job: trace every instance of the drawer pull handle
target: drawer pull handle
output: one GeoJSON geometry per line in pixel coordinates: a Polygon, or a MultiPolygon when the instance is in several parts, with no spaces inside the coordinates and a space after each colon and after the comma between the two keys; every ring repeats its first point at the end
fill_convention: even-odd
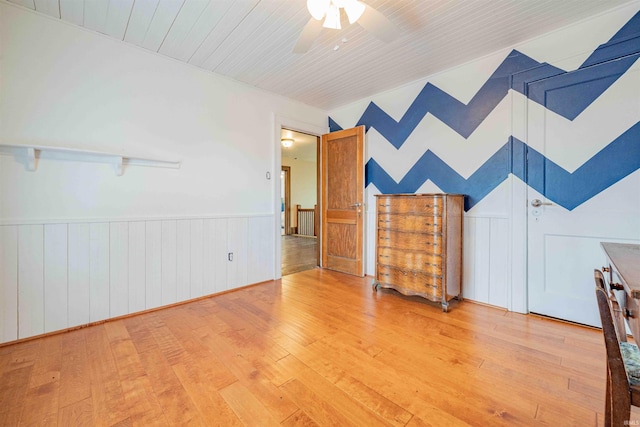
{"type": "Polygon", "coordinates": [[[632,310],[628,310],[630,309],[625,308],[625,317],[628,318],[635,318],[635,312],[632,310]]]}
{"type": "Polygon", "coordinates": [[[618,283],[613,283],[613,281],[610,285],[610,288],[614,290],[624,290],[624,288],[622,284],[618,283]]]}

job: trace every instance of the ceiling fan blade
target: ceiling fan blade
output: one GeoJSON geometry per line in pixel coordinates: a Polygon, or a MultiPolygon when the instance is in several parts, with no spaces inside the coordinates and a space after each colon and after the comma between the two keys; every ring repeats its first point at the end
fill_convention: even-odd
{"type": "Polygon", "coordinates": [[[298,54],[307,52],[312,45],[315,40],[320,33],[322,29],[322,20],[318,20],[311,18],[302,31],[300,35],[296,44],[293,49],[293,53],[298,53],[298,54]]]}
{"type": "Polygon", "coordinates": [[[399,35],[399,30],[392,22],[381,13],[375,9],[365,4],[365,10],[360,18],[360,19],[356,22],[379,39],[387,43],[396,39],[399,35]]]}

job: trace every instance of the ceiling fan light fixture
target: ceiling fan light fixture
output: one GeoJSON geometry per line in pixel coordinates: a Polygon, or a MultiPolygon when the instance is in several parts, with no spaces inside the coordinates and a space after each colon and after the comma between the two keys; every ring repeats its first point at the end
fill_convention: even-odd
{"type": "Polygon", "coordinates": [[[365,10],[365,4],[357,0],[345,0],[344,4],[344,8],[348,18],[350,24],[354,23],[361,17],[365,10]]]}
{"type": "Polygon", "coordinates": [[[290,148],[292,145],[294,141],[292,138],[282,138],[281,140],[282,146],[286,148],[290,148]]]}
{"type": "Polygon", "coordinates": [[[317,20],[321,20],[325,15],[325,14],[328,9],[331,0],[307,0],[307,8],[312,17],[317,20]]]}
{"type": "Polygon", "coordinates": [[[337,30],[341,29],[340,18],[340,9],[332,3],[327,9],[326,16],[323,27],[333,29],[337,29],[337,30]]]}

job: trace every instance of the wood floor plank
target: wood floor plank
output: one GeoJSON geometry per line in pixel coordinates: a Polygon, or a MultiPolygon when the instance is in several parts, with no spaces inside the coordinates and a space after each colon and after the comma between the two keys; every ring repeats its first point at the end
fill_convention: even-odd
{"type": "MultiPolygon", "coordinates": [[[[358,425],[358,424],[370,426],[379,425],[389,425],[392,420],[386,419],[377,412],[369,408],[354,396],[346,392],[299,360],[294,356],[289,356],[277,362],[295,373],[291,375],[303,384],[303,385],[312,390],[317,397],[324,400],[352,425],[358,425]]],[[[397,423],[397,425],[402,425],[405,423],[397,423]]]]}
{"type": "MultiPolygon", "coordinates": [[[[274,370],[261,370],[264,366],[275,364],[266,357],[262,357],[255,353],[245,352],[223,336],[214,337],[210,334],[203,334],[200,339],[237,379],[239,384],[254,394],[262,406],[275,420],[282,421],[288,418],[299,408],[276,387],[281,384],[278,379],[274,384],[268,374],[274,370]],[[262,363],[250,363],[253,361],[261,361],[262,363]]],[[[232,398],[236,394],[232,393],[228,397],[232,398]]],[[[226,400],[227,396],[221,393],[226,400]]],[[[239,417],[243,419],[237,411],[239,417]]]]}
{"type": "MultiPolygon", "coordinates": [[[[447,314],[438,305],[389,290],[372,291],[370,278],[360,278],[317,268],[272,281],[180,305],[65,333],[0,347],[0,425],[16,426],[38,424],[116,426],[151,425],[369,425],[424,426],[603,425],[605,380],[605,356],[602,331],[532,315],[524,315],[465,301],[455,303],[447,314]]],[[[632,409],[631,420],[640,419],[640,409],[632,409]]]]}
{"type": "MultiPolygon", "coordinates": [[[[498,401],[491,395],[484,395],[481,389],[474,393],[471,389],[476,380],[470,381],[474,378],[456,377],[452,368],[444,369],[441,374],[433,367],[406,363],[402,358],[395,360],[398,356],[384,352],[372,358],[362,351],[341,340],[325,340],[312,344],[318,355],[330,353],[335,362],[351,367],[352,374],[361,381],[366,383],[376,390],[384,390],[385,396],[411,413],[430,418],[436,416],[444,421],[451,418],[478,425],[528,425],[535,414],[535,404],[525,401],[515,401],[528,407],[529,413],[518,412],[519,418],[512,418],[510,413],[504,413],[504,402],[498,401]],[[380,379],[381,372],[385,372],[387,376],[382,384],[373,382],[380,379]],[[442,375],[452,375],[444,381],[442,375]]],[[[314,364],[305,357],[305,363],[314,364]]]]}
{"type": "Polygon", "coordinates": [[[312,390],[296,379],[292,379],[281,386],[280,389],[290,397],[316,424],[324,426],[346,426],[353,425],[328,402],[317,395],[312,390]]]}
{"type": "Polygon", "coordinates": [[[282,275],[286,276],[290,274],[315,268],[318,264],[318,258],[317,254],[318,248],[318,241],[317,237],[310,236],[282,235],[282,275]]]}
{"type": "Polygon", "coordinates": [[[89,363],[91,391],[93,414],[93,424],[97,426],[111,426],[127,419],[129,415],[117,369],[106,332],[102,324],[95,327],[87,328],[86,338],[87,359],[89,363]]]}
{"type": "Polygon", "coordinates": [[[134,316],[124,319],[123,322],[127,328],[129,334],[133,341],[137,351],[140,353],[156,349],[158,345],[151,331],[152,327],[148,321],[148,319],[155,313],[150,313],[137,316],[134,316]]]}
{"type": "Polygon", "coordinates": [[[20,424],[31,425],[57,425],[59,402],[60,372],[62,364],[62,335],[44,337],[40,347],[42,352],[35,361],[29,383],[29,387],[24,397],[23,409],[20,420],[20,424]]]}
{"type": "Polygon", "coordinates": [[[0,348],[0,374],[10,371],[14,369],[19,369],[25,366],[33,366],[39,354],[39,351],[43,341],[39,340],[34,340],[14,344],[16,345],[5,346],[0,348]]]}
{"type": "MultiPolygon", "coordinates": [[[[75,332],[62,335],[62,364],[60,374],[60,387],[59,404],[60,408],[64,408],[70,405],[89,400],[90,402],[91,392],[90,382],[86,380],[90,377],[89,363],[87,357],[85,338],[86,329],[82,329],[75,332]]],[[[71,412],[75,413],[75,409],[71,412]]]]}
{"type": "Polygon", "coordinates": [[[250,390],[243,386],[241,382],[235,382],[220,390],[220,394],[226,402],[242,422],[246,426],[276,426],[280,424],[262,404],[250,390]]]}
{"type": "Polygon", "coordinates": [[[214,316],[221,319],[229,325],[236,325],[227,329],[220,334],[232,341],[240,348],[245,348],[253,352],[258,352],[266,356],[271,360],[276,361],[288,355],[287,350],[265,339],[269,334],[266,330],[261,330],[259,323],[253,323],[247,319],[247,315],[238,316],[237,312],[232,309],[226,307],[214,316]]]}
{"type": "Polygon", "coordinates": [[[32,387],[28,389],[24,397],[24,402],[20,422],[21,425],[28,425],[53,426],[57,425],[58,413],[58,405],[59,383],[57,380],[32,387]]]}
{"type": "Polygon", "coordinates": [[[189,356],[180,342],[172,332],[171,328],[165,326],[153,328],[152,334],[160,350],[171,365],[187,360],[190,356],[189,356]]]}
{"type": "Polygon", "coordinates": [[[206,420],[208,425],[227,426],[242,426],[242,422],[219,394],[218,389],[214,384],[198,376],[198,373],[181,363],[171,366],[186,391],[186,392],[197,408],[202,418],[206,420]]]}
{"type": "Polygon", "coordinates": [[[147,426],[151,425],[158,426],[169,426],[171,425],[165,417],[156,395],[147,376],[144,375],[129,379],[124,379],[121,381],[124,398],[127,408],[130,420],[133,425],[147,426]]]}
{"type": "Polygon", "coordinates": [[[313,427],[318,426],[304,411],[300,410],[293,414],[282,423],[283,426],[288,427],[313,427]]]}
{"type": "Polygon", "coordinates": [[[122,321],[105,323],[104,327],[113,357],[121,382],[138,378],[144,376],[145,372],[140,362],[139,354],[136,349],[127,330],[122,321]]]}
{"type": "Polygon", "coordinates": [[[83,400],[77,401],[61,407],[58,416],[58,426],[89,426],[93,424],[93,417],[92,415],[93,411],[91,398],[89,397],[83,400]]]}
{"type": "Polygon", "coordinates": [[[0,376],[0,384],[3,384],[0,388],[0,425],[5,426],[12,426],[19,425],[22,412],[25,401],[25,397],[28,390],[33,364],[12,369],[5,372],[0,376]]]}
{"type": "Polygon", "coordinates": [[[170,425],[177,425],[202,426],[206,425],[195,405],[191,399],[169,363],[158,348],[154,348],[140,354],[140,360],[166,419],[170,425]]]}
{"type": "Polygon", "coordinates": [[[412,418],[412,414],[380,394],[380,393],[367,386],[357,379],[347,374],[339,378],[334,384],[353,399],[359,402],[365,407],[385,420],[389,425],[404,426],[412,418]]]}

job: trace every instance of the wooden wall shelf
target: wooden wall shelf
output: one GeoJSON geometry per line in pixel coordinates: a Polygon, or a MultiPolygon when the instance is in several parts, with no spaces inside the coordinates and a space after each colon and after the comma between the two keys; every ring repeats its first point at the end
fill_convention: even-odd
{"type": "Polygon", "coordinates": [[[73,149],[60,147],[24,145],[0,144],[0,155],[10,155],[26,159],[25,168],[30,171],[36,171],[38,160],[42,158],[58,160],[68,160],[85,162],[104,163],[113,165],[117,176],[122,176],[125,167],[130,165],[152,167],[179,169],[181,165],[180,161],[174,161],[162,160],[138,157],[132,157],[124,155],[94,151],[73,149]]]}

